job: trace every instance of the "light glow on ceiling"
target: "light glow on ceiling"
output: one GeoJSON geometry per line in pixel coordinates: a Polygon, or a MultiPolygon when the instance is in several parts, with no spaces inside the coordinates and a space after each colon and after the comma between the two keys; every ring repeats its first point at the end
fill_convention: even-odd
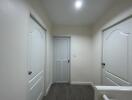
{"type": "Polygon", "coordinates": [[[80,9],[81,8],[83,3],[82,0],[79,0],[75,1],[75,7],[76,9],[80,9]]]}

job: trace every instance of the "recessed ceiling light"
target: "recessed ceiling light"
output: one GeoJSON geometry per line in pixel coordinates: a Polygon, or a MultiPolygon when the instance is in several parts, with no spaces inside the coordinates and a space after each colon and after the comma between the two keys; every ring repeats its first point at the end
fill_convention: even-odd
{"type": "Polygon", "coordinates": [[[81,0],[77,0],[76,2],[75,0],[75,7],[76,9],[80,9],[82,6],[82,1],[81,0]]]}

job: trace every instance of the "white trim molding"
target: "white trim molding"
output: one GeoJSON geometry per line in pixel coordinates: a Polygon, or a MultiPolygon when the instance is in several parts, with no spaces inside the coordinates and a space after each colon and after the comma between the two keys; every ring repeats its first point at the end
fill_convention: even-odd
{"type": "Polygon", "coordinates": [[[71,84],[80,85],[92,85],[93,86],[94,85],[93,82],[84,82],[76,81],[72,81],[71,84]]]}
{"type": "Polygon", "coordinates": [[[45,97],[47,95],[52,85],[52,83],[50,84],[49,85],[46,90],[45,97]]]}
{"type": "Polygon", "coordinates": [[[37,100],[42,100],[44,95],[43,96],[43,92],[41,92],[38,97],[37,100]]]}

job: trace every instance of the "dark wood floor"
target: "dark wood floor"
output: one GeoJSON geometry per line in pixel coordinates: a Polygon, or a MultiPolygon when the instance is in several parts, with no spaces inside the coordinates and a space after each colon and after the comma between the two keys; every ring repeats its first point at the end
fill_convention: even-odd
{"type": "Polygon", "coordinates": [[[44,96],[44,100],[94,100],[94,88],[93,90],[92,86],[88,85],[77,85],[63,84],[53,84],[51,87],[50,91],[49,92],[45,98],[44,96]]]}

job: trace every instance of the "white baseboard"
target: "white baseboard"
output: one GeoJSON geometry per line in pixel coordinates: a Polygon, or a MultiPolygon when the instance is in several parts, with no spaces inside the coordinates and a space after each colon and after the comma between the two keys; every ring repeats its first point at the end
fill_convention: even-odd
{"type": "Polygon", "coordinates": [[[67,81],[55,81],[57,82],[53,82],[56,83],[70,83],[67,81]]]}
{"type": "Polygon", "coordinates": [[[37,100],[42,100],[44,95],[43,96],[43,92],[41,92],[38,97],[37,100]]]}
{"type": "Polygon", "coordinates": [[[82,82],[76,81],[72,81],[71,84],[80,85],[92,85],[93,87],[93,82],[82,82]]]}
{"type": "Polygon", "coordinates": [[[52,85],[52,84],[53,83],[49,84],[48,88],[46,90],[45,97],[47,95],[52,85]]]}

